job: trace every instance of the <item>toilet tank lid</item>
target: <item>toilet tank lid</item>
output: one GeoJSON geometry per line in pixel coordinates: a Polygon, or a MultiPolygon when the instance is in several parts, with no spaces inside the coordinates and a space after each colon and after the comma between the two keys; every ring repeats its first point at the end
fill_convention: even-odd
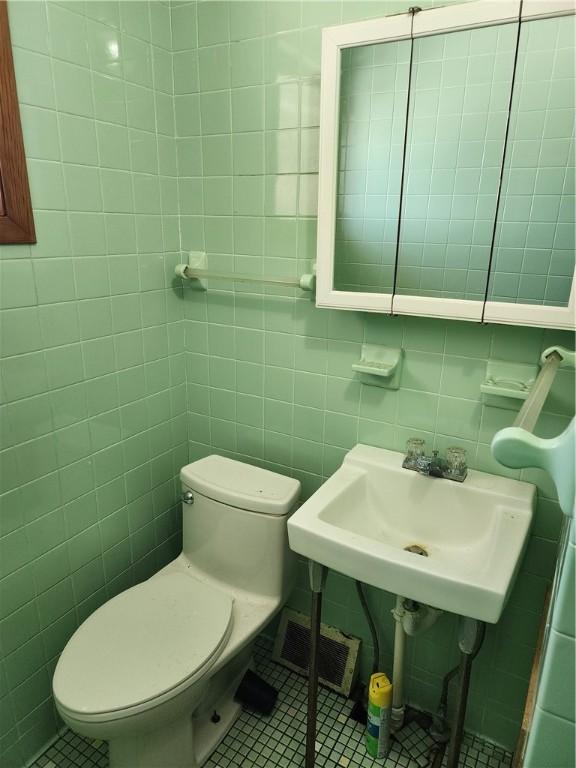
{"type": "Polygon", "coordinates": [[[300,482],[295,479],[245,463],[236,461],[217,455],[211,455],[183,467],[180,474],[183,485],[212,499],[244,510],[273,515],[283,515],[289,512],[298,498],[300,491],[300,482]]]}

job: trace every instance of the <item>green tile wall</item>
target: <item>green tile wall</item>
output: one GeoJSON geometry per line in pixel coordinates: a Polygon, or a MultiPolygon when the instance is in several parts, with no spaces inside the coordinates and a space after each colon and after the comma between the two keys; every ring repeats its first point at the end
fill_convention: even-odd
{"type": "Polygon", "coordinates": [[[59,728],[51,700],[51,677],[58,654],[73,631],[99,604],[153,572],[178,552],[179,514],[177,472],[187,458],[182,288],[172,286],[172,266],[178,259],[179,241],[170,13],[168,4],[131,2],[14,2],[9,9],[18,90],[38,240],[37,246],[0,247],[0,384],[2,425],[0,435],[0,763],[6,768],[22,766],[59,728]]]}
{"type": "Polygon", "coordinates": [[[574,759],[576,745],[575,686],[576,635],[575,620],[575,579],[576,545],[575,526],[572,520],[569,540],[565,542],[559,575],[557,596],[551,610],[548,643],[543,660],[542,673],[531,729],[527,744],[525,762],[526,768],[538,768],[543,765],[555,768],[571,765],[574,759]]]}
{"type": "MultiPolygon", "coordinates": [[[[218,284],[201,294],[171,278],[181,250],[206,250],[210,266],[296,275],[308,268],[315,252],[320,30],[323,25],[405,10],[401,2],[205,2],[199,3],[10,1],[9,8],[19,95],[39,244],[0,250],[1,349],[0,560],[0,751],[2,765],[20,767],[59,727],[50,699],[50,678],[58,654],[75,627],[104,600],[153,572],[178,551],[177,469],[184,463],[214,450],[298,476],[308,495],[337,468],[346,450],[359,441],[400,449],[409,435],[422,434],[438,448],[455,442],[467,446],[473,467],[503,473],[490,457],[489,442],[495,430],[512,422],[513,413],[484,407],[477,395],[487,356],[534,362],[549,343],[571,344],[567,334],[317,310],[307,295],[218,284]],[[363,340],[405,347],[405,375],[399,393],[362,387],[350,374],[363,340]]],[[[541,473],[525,473],[540,486],[538,515],[516,589],[500,626],[490,630],[474,676],[468,726],[503,744],[514,744],[544,592],[553,571],[560,516],[551,484],[541,473]]],[[[441,676],[454,660],[454,620],[446,616],[430,633],[409,645],[408,688],[411,701],[422,706],[435,707],[441,676]]],[[[365,639],[364,672],[371,648],[350,581],[330,574],[325,619],[365,639]]],[[[562,370],[539,427],[540,434],[553,435],[565,425],[572,407],[573,379],[562,370]]],[[[384,660],[389,670],[392,646],[391,597],[369,592],[384,638],[384,660]]],[[[303,568],[291,604],[307,611],[307,587],[303,568]]]]}
{"type": "MultiPolygon", "coordinates": [[[[539,489],[538,513],[518,582],[499,627],[490,627],[474,673],[467,726],[510,748],[514,746],[521,715],[544,593],[554,569],[561,514],[550,482],[541,472],[508,472],[491,460],[489,445],[495,431],[512,423],[514,412],[485,407],[478,396],[488,357],[536,363],[542,350],[552,343],[572,344],[571,335],[555,332],[321,310],[305,294],[217,283],[204,293],[185,288],[190,460],[215,451],[298,476],[308,496],[338,467],[346,451],[359,441],[401,451],[408,436],[424,435],[430,448],[458,444],[468,448],[471,467],[535,481],[539,489]],[[359,357],[362,341],[404,347],[406,354],[402,385],[398,393],[359,385],[350,368],[359,357]]],[[[179,4],[172,12],[179,39],[175,41],[176,115],[183,250],[205,251],[212,268],[296,275],[308,269],[315,253],[320,33],[321,26],[403,10],[406,4],[387,2],[206,2],[179,4]]],[[[429,633],[408,644],[408,695],[413,704],[435,708],[442,676],[455,661],[455,619],[446,615],[429,633]]],[[[367,673],[370,653],[369,636],[350,580],[330,574],[324,619],[364,638],[363,674],[367,673]]],[[[562,371],[537,430],[546,437],[562,430],[573,411],[573,377],[562,371]]],[[[386,669],[390,672],[392,647],[391,595],[369,591],[382,634],[386,669]]],[[[302,567],[291,605],[308,611],[307,575],[302,567]]]]}

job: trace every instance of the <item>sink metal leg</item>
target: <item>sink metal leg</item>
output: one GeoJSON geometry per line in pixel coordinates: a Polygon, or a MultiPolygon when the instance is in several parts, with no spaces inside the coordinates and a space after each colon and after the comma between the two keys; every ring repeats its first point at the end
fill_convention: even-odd
{"type": "Polygon", "coordinates": [[[312,593],[311,610],[311,627],[308,690],[307,721],[305,768],[314,768],[315,762],[315,754],[317,711],[318,679],[318,658],[320,634],[322,595],[326,574],[326,568],[312,561],[309,561],[309,576],[312,593]]]}
{"type": "Polygon", "coordinates": [[[457,768],[460,754],[471,674],[472,664],[483,642],[485,631],[485,624],[477,620],[461,617],[458,642],[461,654],[459,671],[458,675],[459,685],[458,695],[448,750],[447,763],[446,768],[457,768]]]}

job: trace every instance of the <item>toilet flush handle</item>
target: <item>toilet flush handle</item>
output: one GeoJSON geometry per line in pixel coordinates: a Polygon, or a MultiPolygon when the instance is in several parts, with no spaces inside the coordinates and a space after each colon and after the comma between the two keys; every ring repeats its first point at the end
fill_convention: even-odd
{"type": "Polygon", "coordinates": [[[194,496],[192,492],[188,491],[183,493],[181,498],[183,503],[190,505],[194,504],[194,496]]]}

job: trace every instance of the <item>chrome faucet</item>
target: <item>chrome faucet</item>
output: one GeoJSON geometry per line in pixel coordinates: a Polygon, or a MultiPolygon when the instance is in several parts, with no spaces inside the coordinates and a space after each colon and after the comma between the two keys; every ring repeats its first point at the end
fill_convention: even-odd
{"type": "Polygon", "coordinates": [[[439,451],[434,449],[432,456],[425,456],[419,457],[416,461],[416,470],[421,474],[436,477],[443,477],[447,467],[446,461],[439,456],[439,451]]]}
{"type": "Polygon", "coordinates": [[[408,445],[408,452],[404,459],[402,466],[407,469],[413,470],[425,476],[443,478],[453,480],[457,482],[463,482],[467,474],[467,469],[464,449],[448,448],[448,455],[452,452],[451,461],[440,456],[438,450],[434,450],[431,456],[420,453],[414,455],[408,445]]]}

